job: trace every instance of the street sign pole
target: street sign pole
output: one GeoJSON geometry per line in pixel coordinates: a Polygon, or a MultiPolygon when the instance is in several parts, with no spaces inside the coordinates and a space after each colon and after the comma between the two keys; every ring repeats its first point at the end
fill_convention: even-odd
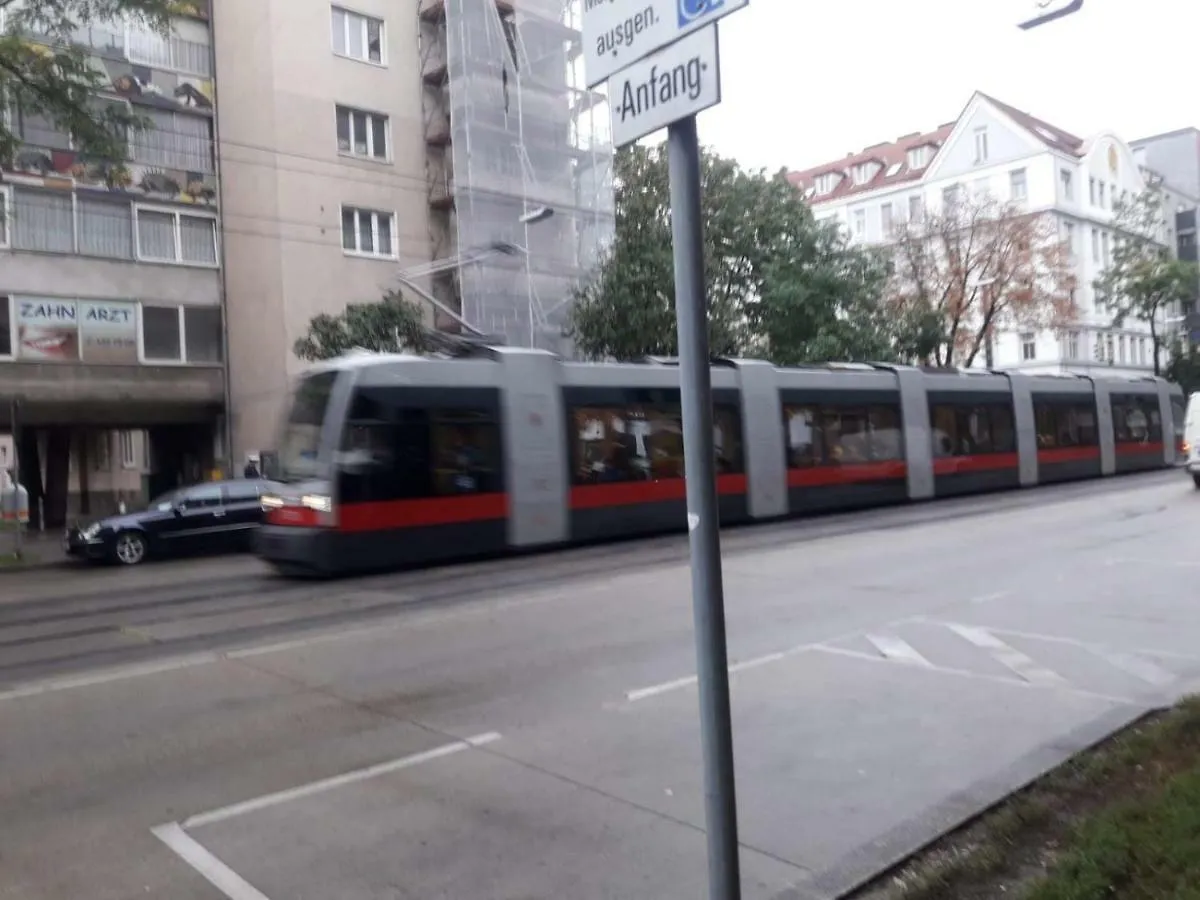
{"type": "Polygon", "coordinates": [[[704,276],[700,156],[696,119],[693,114],[668,126],[669,175],[674,253],[675,296],[680,364],[687,502],[704,771],[710,900],[740,900],[740,889],[735,780],[718,513],[706,294],[704,276]]]}

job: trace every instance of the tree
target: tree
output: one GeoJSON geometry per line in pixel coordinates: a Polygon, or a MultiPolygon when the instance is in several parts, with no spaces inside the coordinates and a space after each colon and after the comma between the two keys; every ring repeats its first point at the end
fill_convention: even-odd
{"type": "Polygon", "coordinates": [[[1175,340],[1172,344],[1169,355],[1169,361],[1164,374],[1167,379],[1181,386],[1185,394],[1189,395],[1194,392],[1200,391],[1200,348],[1190,341],[1175,340]]]}
{"type": "Polygon", "coordinates": [[[1196,264],[1176,259],[1167,245],[1168,228],[1164,200],[1160,190],[1154,186],[1126,201],[1118,201],[1114,208],[1114,225],[1117,233],[1111,263],[1094,283],[1098,300],[1103,302],[1113,311],[1113,324],[1118,327],[1129,317],[1146,321],[1150,327],[1155,375],[1160,374],[1160,349],[1165,341],[1159,331],[1160,317],[1172,310],[1182,310],[1192,305],[1200,288],[1200,269],[1196,264]]]}
{"type": "Polygon", "coordinates": [[[1069,249],[1060,237],[1056,220],[1047,214],[1028,213],[1016,203],[1002,203],[985,196],[963,197],[960,192],[941,213],[925,213],[896,228],[890,252],[893,272],[889,287],[889,307],[896,315],[916,321],[930,361],[939,365],[971,367],[981,352],[987,353],[994,333],[1001,328],[1036,330],[1065,326],[1075,318],[1077,311],[1074,297],[1076,285],[1069,249]]]}
{"type": "MultiPolygon", "coordinates": [[[[128,129],[148,127],[148,120],[132,112],[126,104],[98,102],[97,92],[109,86],[105,70],[92,61],[93,50],[73,43],[73,36],[86,26],[130,15],[160,33],[168,32],[170,15],[189,6],[176,0],[22,0],[0,0],[0,8],[6,12],[6,28],[0,36],[0,95],[24,114],[39,114],[53,121],[60,130],[71,134],[76,146],[84,155],[106,160],[123,160],[127,155],[128,129]]],[[[20,140],[7,120],[0,117],[0,154],[8,158],[20,140]]]]}
{"type": "Polygon", "coordinates": [[[389,293],[380,302],[349,305],[343,313],[337,315],[319,314],[310,321],[307,333],[294,343],[293,352],[301,359],[315,361],[334,358],[357,348],[373,352],[399,352],[405,349],[420,352],[428,348],[428,338],[420,309],[397,293],[389,293]]]}
{"type": "MultiPolygon", "coordinates": [[[[876,300],[884,271],[868,253],[850,248],[835,230],[819,225],[795,188],[783,176],[744,171],[737,163],[705,149],[701,159],[705,271],[710,347],[713,355],[762,354],[782,363],[826,358],[823,353],[836,351],[838,357],[872,355],[877,345],[873,331],[882,321],[863,310],[876,300]]],[[[575,293],[569,333],[585,357],[629,360],[648,355],[676,355],[677,344],[668,168],[665,147],[633,147],[616,154],[616,233],[613,245],[592,278],[575,293]]]]}

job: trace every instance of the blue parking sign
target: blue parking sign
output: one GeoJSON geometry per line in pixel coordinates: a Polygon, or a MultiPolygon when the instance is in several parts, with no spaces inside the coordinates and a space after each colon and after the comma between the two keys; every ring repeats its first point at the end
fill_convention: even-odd
{"type": "Polygon", "coordinates": [[[700,19],[722,8],[725,4],[725,0],[677,0],[678,20],[680,28],[688,26],[700,19]]]}

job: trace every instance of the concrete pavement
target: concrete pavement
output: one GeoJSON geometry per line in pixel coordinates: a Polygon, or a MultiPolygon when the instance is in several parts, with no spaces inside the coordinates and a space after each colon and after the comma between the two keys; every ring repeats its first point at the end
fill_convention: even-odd
{"type": "MultiPolygon", "coordinates": [[[[29,591],[0,608],[0,797],[0,882],[13,898],[364,898],[693,898],[704,893],[703,810],[687,566],[676,541],[330,584],[240,589],[236,580],[145,589],[93,587],[91,595],[29,591]],[[144,669],[93,672],[96,649],[144,669]]],[[[1200,672],[1193,523],[1200,498],[1185,477],[1170,474],[740,532],[727,538],[726,577],[746,898],[828,898],[1153,704],[1187,690],[1200,672]]]]}

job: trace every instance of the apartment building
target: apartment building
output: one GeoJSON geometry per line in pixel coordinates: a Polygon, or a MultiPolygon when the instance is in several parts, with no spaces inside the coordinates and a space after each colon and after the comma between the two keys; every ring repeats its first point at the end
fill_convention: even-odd
{"type": "MultiPolygon", "coordinates": [[[[225,394],[218,188],[212,138],[214,107],[211,33],[207,0],[182,5],[169,37],[149,31],[131,19],[81,29],[72,40],[89,48],[106,84],[97,102],[124,105],[152,121],[153,129],[129,134],[129,161],[119,163],[88,158],[47,118],[16,107],[2,111],[21,144],[12,158],[0,161],[0,430],[18,438],[8,449],[19,456],[21,479],[48,526],[57,527],[73,514],[105,512],[123,498],[133,499],[199,477],[218,461],[225,394]]],[[[0,32],[14,27],[21,0],[0,9],[0,32]]]]}
{"type": "Polygon", "coordinates": [[[1063,330],[1039,332],[1005,331],[994,336],[993,366],[1033,372],[1058,372],[1142,374],[1153,372],[1154,359],[1149,323],[1128,319],[1120,325],[1091,286],[1112,261],[1114,203],[1146,189],[1147,177],[1130,146],[1114,133],[1104,132],[1083,139],[982,93],[976,93],[956,119],[931,131],[914,133],[789,176],[804,193],[819,220],[837,221],[857,243],[886,245],[895,228],[926,211],[939,209],[966,190],[1003,201],[1014,201],[1030,211],[1054,216],[1073,257],[1078,313],[1076,321],[1063,330]]]}
{"type": "MultiPolygon", "coordinates": [[[[405,281],[421,289],[411,300],[431,297],[479,332],[500,336],[510,344],[563,350],[561,336],[572,288],[590,269],[613,232],[612,157],[608,111],[603,93],[583,91],[579,0],[215,0],[212,21],[220,96],[217,111],[234,458],[274,447],[292,378],[305,366],[291,351],[315,314],[341,312],[349,302],[373,302],[405,281]]],[[[429,304],[429,322],[445,329],[460,327],[429,304]]]]}

